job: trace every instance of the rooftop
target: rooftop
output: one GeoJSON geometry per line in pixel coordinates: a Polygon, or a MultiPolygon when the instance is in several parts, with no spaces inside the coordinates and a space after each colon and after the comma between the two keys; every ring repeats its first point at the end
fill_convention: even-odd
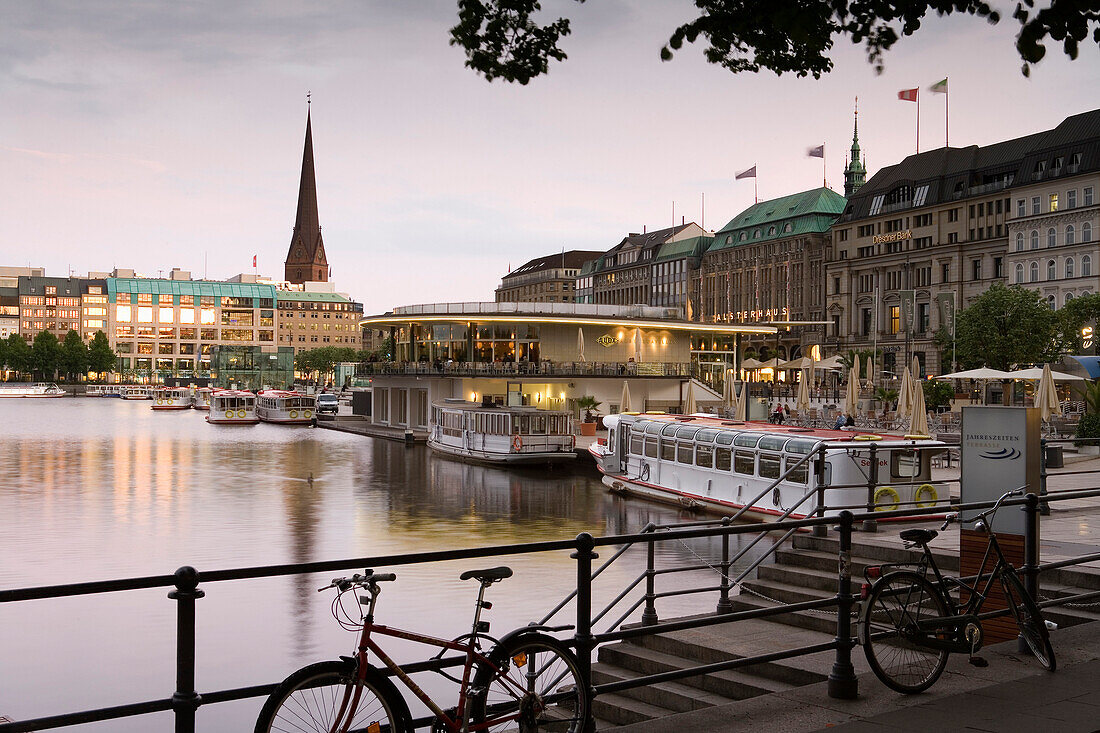
{"type": "Polygon", "coordinates": [[[231,283],[211,281],[176,281],[160,279],[132,278],[107,278],[107,287],[109,300],[114,301],[118,293],[142,294],[258,298],[274,299],[277,295],[274,286],[263,284],[231,283]]]}
{"type": "Polygon", "coordinates": [[[510,278],[556,268],[580,269],[587,262],[602,256],[603,251],[592,251],[572,250],[553,254],[533,259],[511,271],[502,279],[506,281],[510,278]]]}
{"type": "Polygon", "coordinates": [[[741,212],[716,233],[711,251],[750,243],[775,239],[800,234],[827,232],[834,221],[844,211],[847,201],[842,195],[828,188],[821,187],[758,203],[741,212]],[[746,235],[742,241],[741,234],[746,235]]]}

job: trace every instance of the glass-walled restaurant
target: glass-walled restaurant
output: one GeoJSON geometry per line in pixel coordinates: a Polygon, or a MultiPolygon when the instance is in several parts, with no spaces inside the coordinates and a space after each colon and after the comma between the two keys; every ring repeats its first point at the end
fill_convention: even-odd
{"type": "Polygon", "coordinates": [[[492,324],[413,324],[395,329],[393,335],[395,343],[397,361],[426,362],[447,361],[460,362],[540,362],[540,327],[536,325],[496,323],[492,324]]]}

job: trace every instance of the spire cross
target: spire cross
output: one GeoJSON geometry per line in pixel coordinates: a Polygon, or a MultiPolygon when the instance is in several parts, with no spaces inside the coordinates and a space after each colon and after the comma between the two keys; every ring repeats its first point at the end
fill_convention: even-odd
{"type": "Polygon", "coordinates": [[[308,107],[311,103],[311,93],[308,89],[307,92],[307,105],[308,107]]]}

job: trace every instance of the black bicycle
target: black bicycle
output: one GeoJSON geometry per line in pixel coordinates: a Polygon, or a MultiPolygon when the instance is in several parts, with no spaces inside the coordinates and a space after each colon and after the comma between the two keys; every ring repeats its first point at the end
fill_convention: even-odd
{"type": "Polygon", "coordinates": [[[959,579],[942,575],[927,544],[938,535],[938,531],[918,528],[904,530],[899,534],[908,548],[919,546],[924,554],[919,562],[869,566],[864,572],[870,586],[864,585],[865,597],[860,615],[859,638],[871,668],[882,682],[899,693],[914,694],[928,689],[942,674],[950,653],[968,653],[972,665],[983,667],[988,663],[976,654],[982,645],[984,635],[979,613],[998,581],[1010,614],[1016,621],[1021,635],[1042,666],[1051,671],[1056,669],[1056,661],[1046,624],[1037,605],[1003,554],[991,527],[992,517],[1008,497],[1023,494],[1024,488],[1004,493],[992,508],[969,519],[961,519],[957,513],[947,515],[940,532],[953,522],[974,523],[976,530],[989,534],[986,550],[973,585],[959,579]],[[955,590],[967,592],[968,599],[964,605],[954,600],[955,590]],[[991,571],[987,575],[986,567],[991,558],[996,558],[991,571]],[[927,576],[930,568],[934,579],[927,576]]]}

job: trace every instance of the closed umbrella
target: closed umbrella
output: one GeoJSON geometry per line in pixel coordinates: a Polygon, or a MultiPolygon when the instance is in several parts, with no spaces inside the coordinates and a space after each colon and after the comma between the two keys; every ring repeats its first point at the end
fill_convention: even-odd
{"type": "Polygon", "coordinates": [[[796,408],[801,411],[805,412],[809,410],[810,404],[810,400],[808,383],[809,379],[809,371],[804,368],[801,372],[801,376],[799,384],[799,388],[796,400],[796,408]]]}
{"type": "Polygon", "coordinates": [[[912,378],[917,381],[923,380],[923,375],[920,367],[919,362],[915,354],[912,359],[911,370],[912,378]]]}
{"type": "Polygon", "coordinates": [[[923,389],[919,380],[914,380],[914,395],[912,408],[913,412],[910,430],[910,434],[921,435],[928,435],[929,431],[926,406],[923,389]]]}
{"type": "Polygon", "coordinates": [[[641,362],[641,342],[640,331],[637,327],[634,332],[633,343],[633,354],[635,362],[641,362]]]}
{"type": "Polygon", "coordinates": [[[578,341],[577,343],[578,357],[581,362],[585,362],[583,328],[579,327],[578,330],[578,341]]]}
{"type": "Polygon", "coordinates": [[[727,408],[732,408],[736,402],[734,387],[734,371],[731,369],[727,369],[724,376],[723,397],[723,406],[727,408]]]}
{"type": "Polygon", "coordinates": [[[740,421],[747,421],[747,383],[743,382],[738,396],[734,415],[734,419],[740,421]]]}
{"type": "Polygon", "coordinates": [[[1040,411],[1041,418],[1045,421],[1056,415],[1061,416],[1061,409],[1052,373],[1048,364],[1043,366],[1042,375],[1037,387],[1035,405],[1040,411]]]}
{"type": "Polygon", "coordinates": [[[899,392],[897,411],[897,415],[899,419],[907,416],[911,410],[912,402],[912,378],[908,366],[906,366],[903,372],[899,392]]]}
{"type": "Polygon", "coordinates": [[[629,387],[628,381],[624,380],[620,404],[620,412],[628,412],[632,411],[629,387]]]}
{"type": "Polygon", "coordinates": [[[866,380],[869,387],[874,388],[874,379],[875,361],[873,357],[868,359],[867,366],[867,375],[866,380]]]}
{"type": "Polygon", "coordinates": [[[688,381],[687,391],[685,399],[685,414],[694,414],[697,410],[696,400],[695,398],[693,386],[693,380],[688,381]]]}
{"type": "Polygon", "coordinates": [[[846,414],[850,415],[854,418],[858,411],[858,403],[859,401],[858,388],[859,379],[857,366],[853,366],[849,374],[847,387],[844,404],[844,410],[846,414]]]}
{"type": "Polygon", "coordinates": [[[858,354],[853,354],[853,372],[855,376],[857,391],[859,388],[861,369],[860,358],[858,354]]]}

